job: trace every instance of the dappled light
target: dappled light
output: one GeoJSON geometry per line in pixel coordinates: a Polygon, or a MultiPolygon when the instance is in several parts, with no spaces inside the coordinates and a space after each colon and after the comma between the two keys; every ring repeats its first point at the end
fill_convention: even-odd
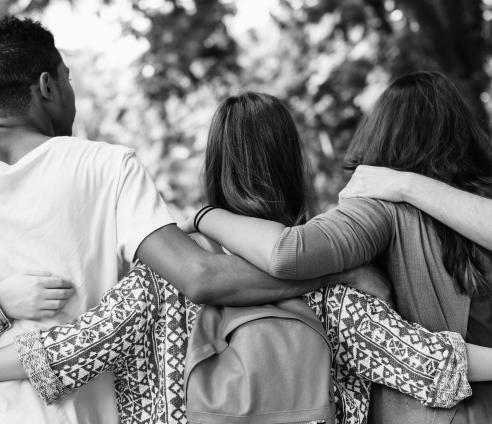
{"type": "Polygon", "coordinates": [[[214,109],[225,96],[247,90],[265,91],[284,100],[295,116],[312,168],[318,210],[336,202],[338,192],[346,179],[341,167],[344,153],[362,113],[369,110],[377,97],[392,78],[405,72],[421,69],[439,69],[454,80],[487,129],[490,92],[490,34],[492,26],[492,2],[421,2],[402,0],[351,1],[241,0],[235,1],[201,0],[4,0],[0,6],[0,14],[11,13],[38,18],[52,31],[71,71],[77,98],[76,136],[132,146],[151,173],[165,198],[181,214],[201,202],[200,176],[208,128],[214,109]]]}

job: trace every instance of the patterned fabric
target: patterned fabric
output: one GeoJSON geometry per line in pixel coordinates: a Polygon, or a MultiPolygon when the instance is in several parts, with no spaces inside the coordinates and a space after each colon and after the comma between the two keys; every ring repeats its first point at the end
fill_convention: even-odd
{"type": "Polygon", "coordinates": [[[334,362],[332,369],[335,388],[334,392],[337,409],[337,423],[363,424],[367,422],[371,385],[374,382],[390,387],[419,400],[425,405],[433,407],[451,407],[461,400],[471,395],[471,389],[466,377],[467,367],[466,347],[460,334],[449,332],[433,333],[416,324],[410,324],[402,319],[386,302],[345,286],[339,285],[326,290],[310,293],[304,298],[320,319],[332,343],[334,362]]]}
{"type": "MultiPolygon", "coordinates": [[[[165,281],[140,263],[131,272],[111,290],[107,292],[98,306],[80,317],[73,324],[56,327],[38,334],[32,333],[19,337],[16,342],[24,363],[35,369],[37,363],[44,370],[43,362],[47,361],[64,389],[57,391],[51,375],[47,377],[42,390],[40,381],[35,382],[36,390],[49,402],[55,399],[45,393],[56,393],[60,396],[66,391],[71,391],[90,381],[103,371],[114,370],[119,413],[123,424],[186,424],[183,379],[187,340],[200,307],[187,300],[165,281]],[[44,345],[44,360],[29,354],[27,347],[35,338],[44,345]]],[[[320,319],[332,343],[334,363],[332,369],[334,380],[337,411],[336,422],[342,424],[366,424],[372,381],[387,385],[411,396],[430,406],[448,408],[472,393],[466,378],[467,367],[464,341],[458,334],[446,332],[432,333],[415,324],[407,323],[383,301],[344,286],[340,285],[308,294],[304,298],[320,319]]],[[[29,376],[45,374],[31,370],[29,376]]]]}
{"type": "Polygon", "coordinates": [[[68,392],[51,368],[49,363],[38,331],[34,331],[25,335],[24,342],[18,346],[18,356],[22,365],[26,372],[32,385],[39,394],[49,403],[54,402],[68,392]]]}

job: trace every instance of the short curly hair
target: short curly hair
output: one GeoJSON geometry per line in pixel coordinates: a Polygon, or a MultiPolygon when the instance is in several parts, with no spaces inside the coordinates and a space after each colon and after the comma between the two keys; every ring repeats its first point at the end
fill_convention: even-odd
{"type": "Polygon", "coordinates": [[[0,20],[0,115],[6,116],[14,114],[23,114],[27,112],[31,101],[30,86],[34,84],[43,72],[47,72],[54,78],[58,77],[57,69],[62,60],[61,55],[55,46],[53,34],[42,26],[39,22],[28,19],[21,19],[11,16],[7,16],[0,20]]]}

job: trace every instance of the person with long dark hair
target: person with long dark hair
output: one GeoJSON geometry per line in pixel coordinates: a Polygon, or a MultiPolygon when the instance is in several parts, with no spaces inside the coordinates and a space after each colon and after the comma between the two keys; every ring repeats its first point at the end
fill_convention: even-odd
{"type": "MultiPolygon", "coordinates": [[[[492,346],[492,323],[489,311],[491,287],[489,282],[492,263],[490,252],[470,241],[411,206],[360,198],[343,200],[338,207],[315,217],[303,225],[287,226],[280,222],[243,216],[218,208],[210,210],[200,219],[199,230],[224,246],[231,252],[241,256],[273,276],[294,279],[312,277],[340,271],[375,260],[383,267],[393,284],[395,307],[404,318],[435,331],[451,330],[460,333],[469,342],[478,342],[492,346]]],[[[434,72],[419,72],[398,78],[384,92],[359,126],[346,157],[346,168],[353,169],[359,165],[375,165],[419,173],[490,198],[492,163],[488,139],[456,88],[445,76],[434,72]]],[[[381,424],[408,422],[483,423],[492,421],[491,397],[492,383],[474,384],[474,396],[451,410],[431,409],[393,390],[378,386],[372,397],[372,421],[381,424]]]]}
{"type": "MultiPolygon", "coordinates": [[[[0,350],[0,379],[29,377],[44,399],[52,403],[65,393],[83,385],[105,370],[114,369],[121,417],[124,422],[134,422],[138,417],[131,415],[138,405],[152,405],[147,417],[138,416],[140,422],[168,422],[178,416],[176,410],[170,412],[161,390],[167,393],[166,380],[172,375],[173,391],[182,383],[182,370],[178,366],[170,372],[165,360],[179,364],[181,350],[171,342],[176,336],[181,343],[186,343],[187,331],[199,307],[188,303],[186,312],[183,298],[172,285],[159,278],[142,264],[138,264],[118,285],[107,293],[100,304],[70,325],[58,326],[40,333],[29,333],[16,340],[24,370],[18,366],[12,349],[0,350]],[[126,392],[128,387],[137,387],[138,397],[126,392]],[[161,358],[163,352],[174,358],[161,358]]],[[[465,347],[460,335],[449,332],[433,333],[404,321],[384,301],[342,285],[310,293],[305,299],[323,323],[333,342],[334,352],[335,395],[337,402],[337,421],[341,423],[365,423],[367,415],[371,381],[379,382],[414,397],[429,406],[449,407],[469,395],[465,347]]],[[[226,99],[219,108],[212,122],[207,147],[205,169],[206,195],[209,201],[235,212],[278,221],[285,225],[307,224],[309,192],[299,136],[289,111],[274,97],[255,92],[226,99]]],[[[492,379],[492,372],[483,371],[483,366],[492,369],[492,350],[468,345],[469,359],[468,378],[492,379]]],[[[332,281],[344,281],[344,276],[330,277],[332,281]]],[[[305,283],[291,282],[296,288],[305,283]]]]}

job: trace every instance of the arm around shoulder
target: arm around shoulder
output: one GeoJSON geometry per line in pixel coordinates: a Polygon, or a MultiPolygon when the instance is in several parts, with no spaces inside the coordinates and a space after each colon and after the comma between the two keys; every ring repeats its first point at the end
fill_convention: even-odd
{"type": "Polygon", "coordinates": [[[457,189],[440,181],[421,175],[409,172],[402,172],[387,168],[361,165],[357,168],[348,184],[339,194],[341,199],[366,197],[394,202],[407,202],[466,237],[487,249],[492,250],[492,199],[483,197],[457,189]]]}
{"type": "Polygon", "coordinates": [[[370,262],[386,248],[391,238],[393,225],[390,211],[382,202],[369,199],[350,199],[342,202],[335,208],[316,216],[303,225],[287,228],[283,231],[271,254],[271,273],[278,277],[293,279],[314,278],[323,275],[338,273],[370,262]]]}
{"type": "Polygon", "coordinates": [[[459,233],[487,249],[492,250],[492,199],[483,197],[457,189],[439,181],[421,175],[410,174],[410,183],[406,184],[402,194],[403,200],[430,215],[459,233]]]}
{"type": "Polygon", "coordinates": [[[194,303],[204,303],[206,299],[207,288],[215,276],[212,257],[221,255],[210,253],[201,248],[175,225],[169,224],[155,231],[145,238],[137,249],[136,256],[158,274],[167,280],[194,303]]]}

